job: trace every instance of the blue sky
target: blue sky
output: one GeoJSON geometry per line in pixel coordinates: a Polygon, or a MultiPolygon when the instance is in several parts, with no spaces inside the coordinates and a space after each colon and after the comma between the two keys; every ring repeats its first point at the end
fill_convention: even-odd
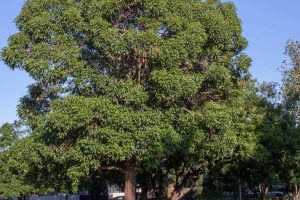
{"type": "MultiPolygon", "coordinates": [[[[285,58],[283,54],[285,44],[288,39],[300,40],[300,11],[299,13],[300,4],[300,0],[288,0],[284,1],[276,0],[232,0],[235,4],[238,10],[238,14],[242,21],[244,35],[248,40],[249,46],[245,52],[254,60],[251,69],[253,77],[258,79],[259,82],[268,81],[275,81],[280,82],[280,73],[277,68],[280,67],[281,63],[285,58]]],[[[32,82],[26,73],[18,70],[12,71],[0,61],[0,92],[1,96],[0,105],[0,124],[7,122],[11,122],[17,118],[16,112],[16,108],[19,98],[26,94],[27,86],[32,82]]],[[[20,11],[25,0],[0,0],[0,48],[4,47],[9,36],[17,31],[13,21],[20,11]]]]}

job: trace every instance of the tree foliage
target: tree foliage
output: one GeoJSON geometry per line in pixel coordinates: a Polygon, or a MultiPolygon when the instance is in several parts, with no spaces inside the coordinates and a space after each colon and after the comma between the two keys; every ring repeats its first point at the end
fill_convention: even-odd
{"type": "Polygon", "coordinates": [[[21,139],[19,138],[25,135],[26,129],[21,121],[15,121],[12,123],[4,123],[0,128],[0,151],[4,151],[8,149],[16,140],[21,139]]]}
{"type": "Polygon", "coordinates": [[[285,51],[285,55],[289,57],[283,63],[283,88],[283,98],[285,106],[287,110],[288,111],[292,113],[293,117],[298,121],[299,121],[299,106],[300,96],[299,98],[300,90],[299,88],[300,84],[300,45],[298,41],[289,40],[286,45],[285,51]]]}
{"type": "Polygon", "coordinates": [[[216,0],[203,1],[161,0],[86,0],[82,1],[68,0],[28,0],[16,20],[19,32],[10,37],[7,47],[2,50],[2,58],[12,69],[24,69],[36,82],[30,86],[28,94],[22,98],[19,107],[19,115],[32,129],[35,140],[40,146],[38,150],[42,163],[36,162],[37,169],[45,169],[49,176],[53,173],[72,183],[73,190],[77,189],[81,180],[98,170],[106,169],[115,169],[128,175],[132,184],[139,170],[160,166],[163,162],[170,173],[180,174],[181,182],[175,181],[175,190],[179,190],[197,174],[204,172],[210,167],[239,156],[251,156],[255,148],[255,123],[249,123],[260,119],[254,108],[249,103],[249,76],[248,68],[251,61],[242,51],[247,47],[247,40],[241,35],[242,29],[234,5],[216,0]]]}

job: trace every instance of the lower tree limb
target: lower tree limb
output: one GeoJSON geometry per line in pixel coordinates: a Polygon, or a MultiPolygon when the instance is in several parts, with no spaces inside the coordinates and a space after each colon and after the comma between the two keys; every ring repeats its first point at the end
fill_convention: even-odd
{"type": "Polygon", "coordinates": [[[181,188],[179,189],[181,190],[177,190],[174,188],[174,184],[169,184],[168,187],[168,200],[178,200],[188,193],[190,191],[191,191],[192,188],[185,187],[181,188]]]}

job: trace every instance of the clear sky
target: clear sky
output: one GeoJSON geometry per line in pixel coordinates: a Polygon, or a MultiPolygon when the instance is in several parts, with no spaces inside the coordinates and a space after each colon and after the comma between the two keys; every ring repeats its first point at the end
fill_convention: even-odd
{"type": "MultiPolygon", "coordinates": [[[[235,4],[238,10],[238,14],[242,21],[244,35],[248,40],[249,46],[246,52],[253,60],[253,64],[251,70],[253,77],[258,79],[259,82],[268,81],[275,81],[280,82],[280,73],[277,69],[285,58],[283,54],[285,44],[288,39],[300,40],[300,0],[232,0],[235,4]]],[[[0,124],[7,122],[11,122],[17,118],[16,113],[16,108],[19,98],[26,94],[27,86],[32,82],[26,73],[18,70],[12,71],[0,61],[0,124]]],[[[15,17],[17,16],[25,0],[0,0],[0,48],[4,47],[9,36],[17,31],[14,22],[15,17]]]]}

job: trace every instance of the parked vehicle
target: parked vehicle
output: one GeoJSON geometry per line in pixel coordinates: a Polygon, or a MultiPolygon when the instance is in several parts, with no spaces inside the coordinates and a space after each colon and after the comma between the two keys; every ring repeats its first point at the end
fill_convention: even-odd
{"type": "Polygon", "coordinates": [[[278,191],[270,191],[272,192],[268,192],[267,196],[274,197],[283,197],[284,196],[284,192],[278,191]]]}

